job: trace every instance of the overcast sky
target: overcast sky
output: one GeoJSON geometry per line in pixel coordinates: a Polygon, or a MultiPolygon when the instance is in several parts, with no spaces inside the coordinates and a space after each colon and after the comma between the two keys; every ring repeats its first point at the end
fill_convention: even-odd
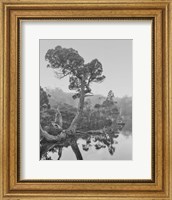
{"type": "Polygon", "coordinates": [[[91,86],[93,94],[101,94],[107,96],[109,90],[112,90],[116,96],[121,97],[126,95],[128,96],[132,96],[132,40],[74,40],[76,39],[68,40],[42,40],[41,38],[40,43],[40,85],[43,87],[49,87],[53,88],[57,87],[61,89],[66,92],[75,92],[68,89],[69,81],[69,77],[64,77],[66,78],[60,80],[56,78],[52,69],[46,67],[48,63],[45,60],[45,55],[48,50],[54,48],[59,45],[65,48],[72,48],[78,51],[78,52],[84,59],[86,64],[87,63],[96,58],[102,63],[103,69],[103,73],[107,78],[100,84],[94,82],[91,86]]]}

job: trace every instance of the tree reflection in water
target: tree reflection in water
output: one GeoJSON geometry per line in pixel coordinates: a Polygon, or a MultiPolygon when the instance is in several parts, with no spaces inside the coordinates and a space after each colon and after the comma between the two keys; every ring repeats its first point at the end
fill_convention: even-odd
{"type": "Polygon", "coordinates": [[[60,142],[61,143],[55,142],[48,142],[47,144],[47,141],[43,139],[41,142],[40,147],[40,159],[43,160],[52,160],[50,153],[56,153],[58,156],[57,160],[60,160],[62,155],[63,151],[64,148],[71,147],[71,148],[75,155],[77,160],[83,160],[83,157],[77,143],[81,138],[84,142],[84,144],[81,144],[82,150],[85,151],[89,151],[91,147],[92,149],[94,146],[94,149],[98,151],[99,150],[104,148],[108,149],[109,154],[112,155],[115,153],[115,146],[118,142],[114,139],[117,138],[119,136],[119,132],[106,132],[108,131],[104,129],[104,132],[99,133],[91,133],[83,134],[79,132],[74,135],[76,136],[68,136],[65,140],[60,142]]]}

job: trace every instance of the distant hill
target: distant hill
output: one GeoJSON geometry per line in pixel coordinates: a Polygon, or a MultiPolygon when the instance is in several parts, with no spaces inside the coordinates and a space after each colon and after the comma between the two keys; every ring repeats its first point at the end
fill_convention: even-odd
{"type": "MultiPolygon", "coordinates": [[[[78,105],[78,99],[75,99],[75,100],[71,97],[75,94],[73,93],[67,93],[62,90],[63,89],[57,88],[53,89],[45,88],[45,89],[47,93],[48,94],[52,96],[49,98],[49,102],[52,107],[53,107],[60,103],[60,104],[63,103],[68,104],[74,107],[77,107],[78,105]]],[[[86,97],[86,101],[90,99],[91,105],[93,108],[95,104],[100,104],[107,98],[101,95],[94,95],[90,97],[86,97]]]]}
{"type": "Polygon", "coordinates": [[[62,90],[59,88],[52,89],[46,88],[47,95],[48,94],[52,96],[49,98],[49,102],[52,107],[53,107],[60,103],[60,104],[63,103],[71,105],[74,107],[77,107],[78,101],[73,99],[72,96],[74,94],[70,93],[67,93],[62,90]]]}

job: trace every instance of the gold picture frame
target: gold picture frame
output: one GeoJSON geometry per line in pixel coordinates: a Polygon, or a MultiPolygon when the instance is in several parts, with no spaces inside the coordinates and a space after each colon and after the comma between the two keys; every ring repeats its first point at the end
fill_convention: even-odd
{"type": "Polygon", "coordinates": [[[172,58],[171,54],[172,48],[171,24],[172,4],[170,0],[165,1],[157,0],[106,0],[102,0],[98,1],[94,0],[65,0],[53,0],[49,2],[37,0],[1,0],[0,4],[1,8],[1,36],[0,40],[1,50],[0,85],[0,143],[0,199],[4,200],[45,199],[49,200],[58,199],[116,199],[139,199],[144,198],[145,200],[156,199],[165,199],[172,200],[172,137],[171,120],[172,114],[171,110],[172,96],[172,81],[171,77],[172,69],[172,58]],[[149,19],[153,22],[152,39],[153,48],[152,52],[153,72],[153,107],[154,111],[152,117],[153,128],[152,147],[153,159],[152,180],[118,180],[114,181],[108,180],[48,180],[27,180],[29,181],[20,180],[19,174],[20,170],[20,150],[19,146],[20,134],[19,122],[20,116],[20,111],[19,107],[20,95],[19,87],[20,83],[19,77],[20,59],[20,20],[34,20],[39,20],[70,19],[115,19],[124,20],[135,19],[140,20],[149,19]]]}

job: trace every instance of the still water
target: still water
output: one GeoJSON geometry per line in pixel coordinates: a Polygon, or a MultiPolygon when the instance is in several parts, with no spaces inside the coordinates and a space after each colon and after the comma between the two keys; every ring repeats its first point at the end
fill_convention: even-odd
{"type": "MultiPolygon", "coordinates": [[[[95,138],[91,138],[89,143],[88,146],[85,140],[80,138],[80,139],[77,140],[77,144],[84,160],[132,160],[132,134],[129,132],[120,132],[119,137],[113,139],[113,147],[112,145],[113,152],[110,153],[109,148],[105,145],[100,147],[100,145],[93,139],[95,138]]],[[[60,160],[76,160],[76,156],[73,151],[70,145],[67,147],[63,147],[62,152],[62,154],[60,160]]],[[[59,156],[58,152],[50,151],[46,154],[53,160],[57,160],[59,156]]]]}

